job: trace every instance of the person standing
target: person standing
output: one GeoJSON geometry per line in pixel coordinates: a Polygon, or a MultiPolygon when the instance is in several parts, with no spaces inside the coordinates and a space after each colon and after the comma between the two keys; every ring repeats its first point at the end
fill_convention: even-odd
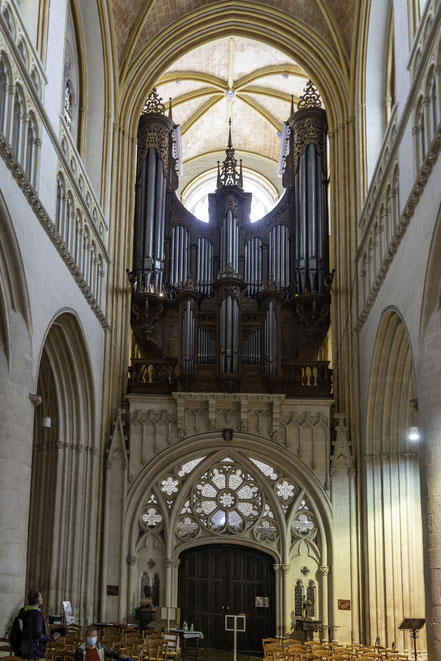
{"type": "Polygon", "coordinates": [[[28,594],[28,604],[20,610],[18,618],[23,622],[20,646],[20,657],[24,659],[35,660],[43,659],[45,656],[47,643],[55,640],[61,634],[55,633],[52,635],[46,633],[46,625],[41,610],[43,603],[43,599],[41,593],[37,590],[31,590],[28,594]]]}

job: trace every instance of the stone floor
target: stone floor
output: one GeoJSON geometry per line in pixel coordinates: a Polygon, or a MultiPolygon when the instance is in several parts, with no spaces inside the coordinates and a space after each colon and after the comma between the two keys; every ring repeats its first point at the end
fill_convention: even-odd
{"type": "MultiPolygon", "coordinates": [[[[229,651],[210,649],[205,649],[200,646],[198,654],[198,661],[233,661],[233,651],[229,651]]],[[[247,655],[248,654],[237,653],[237,661],[262,661],[262,657],[247,655]]],[[[195,661],[195,655],[192,649],[186,654],[185,661],[195,661]]]]}

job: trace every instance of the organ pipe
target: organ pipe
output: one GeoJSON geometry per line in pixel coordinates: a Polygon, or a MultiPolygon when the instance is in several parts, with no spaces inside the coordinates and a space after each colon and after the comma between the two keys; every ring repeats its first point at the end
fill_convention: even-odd
{"type": "MultiPolygon", "coordinates": [[[[217,191],[209,195],[209,225],[201,223],[182,207],[175,193],[176,174],[173,162],[173,122],[155,109],[144,114],[139,124],[133,256],[131,323],[142,358],[157,362],[156,373],[166,380],[160,386],[164,391],[172,383],[174,367],[180,362],[175,385],[188,389],[199,383],[205,389],[214,387],[214,381],[229,391],[239,388],[243,380],[242,365],[248,366],[246,373],[255,389],[263,376],[290,379],[286,361],[315,359],[329,326],[329,276],[326,150],[326,116],[321,107],[305,105],[301,99],[298,112],[291,115],[286,126],[281,160],[284,185],[287,189],[282,200],[261,222],[250,224],[251,194],[244,192],[230,136],[225,161],[219,171],[217,191]],[[198,365],[218,368],[198,371],[198,365]],[[284,338],[282,355],[278,336],[284,338]]],[[[262,379],[267,384],[275,379],[262,379]]]]}
{"type": "Polygon", "coordinates": [[[154,90],[146,104],[138,126],[138,152],[134,230],[133,263],[132,280],[136,292],[147,292],[162,293],[164,288],[166,195],[167,193],[167,175],[169,168],[169,149],[174,123],[164,115],[164,108],[154,90]]]}
{"type": "Polygon", "coordinates": [[[182,331],[182,359],[181,370],[183,374],[190,374],[194,373],[194,341],[195,321],[191,301],[190,299],[185,302],[185,308],[182,331]]]}
{"type": "Polygon", "coordinates": [[[223,223],[221,228],[220,247],[220,268],[223,272],[229,263],[232,266],[235,272],[238,272],[239,266],[239,253],[238,249],[239,243],[239,229],[237,225],[237,221],[233,214],[232,210],[228,209],[223,223]]]}
{"type": "Polygon", "coordinates": [[[239,315],[238,302],[231,296],[227,296],[221,301],[220,312],[220,320],[219,324],[220,332],[219,348],[220,362],[220,371],[223,373],[237,373],[239,366],[239,315]]]}
{"type": "Polygon", "coordinates": [[[327,124],[325,111],[320,107],[316,97],[310,95],[302,108],[299,102],[299,109],[290,122],[292,131],[295,205],[294,211],[296,238],[295,262],[296,289],[298,294],[313,293],[323,293],[327,291],[329,271],[328,213],[327,196],[327,165],[326,146],[327,124]]]}
{"type": "Polygon", "coordinates": [[[245,247],[245,282],[247,285],[248,291],[248,295],[253,296],[261,291],[262,277],[262,240],[258,237],[254,237],[248,241],[245,247]]]}
{"type": "Polygon", "coordinates": [[[170,279],[170,286],[173,293],[182,288],[185,284],[189,276],[190,260],[190,234],[188,230],[182,226],[179,225],[173,228],[171,235],[170,279]]]}
{"type": "Polygon", "coordinates": [[[277,321],[275,308],[273,300],[269,300],[266,314],[264,322],[264,373],[267,375],[277,375],[277,321]]]}
{"type": "Polygon", "coordinates": [[[213,244],[207,239],[203,237],[198,239],[197,250],[197,288],[200,293],[205,295],[210,296],[212,292],[213,270],[213,244]]]}

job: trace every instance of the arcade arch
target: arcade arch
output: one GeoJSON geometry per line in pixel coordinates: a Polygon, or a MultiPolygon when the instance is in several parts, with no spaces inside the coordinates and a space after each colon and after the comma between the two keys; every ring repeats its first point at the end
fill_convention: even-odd
{"type": "Polygon", "coordinates": [[[38,374],[37,393],[42,401],[35,409],[28,544],[27,586],[38,585],[43,592],[49,609],[59,612],[66,594],[70,594],[73,606],[80,618],[86,620],[92,616],[94,603],[93,591],[96,536],[98,489],[98,448],[96,442],[94,418],[95,395],[87,346],[76,316],[70,312],[62,312],[51,324],[42,350],[38,374]]]}
{"type": "MultiPolygon", "coordinates": [[[[365,520],[364,524],[366,575],[365,591],[368,601],[366,612],[366,628],[368,640],[373,643],[378,636],[389,646],[393,641],[401,648],[410,646],[407,634],[397,629],[404,617],[420,617],[424,610],[423,553],[419,461],[419,451],[417,445],[407,437],[409,428],[417,425],[417,409],[413,358],[406,328],[396,309],[388,309],[381,318],[372,360],[364,452],[365,464],[365,520]]],[[[425,648],[423,632],[421,644],[425,648]]]]}

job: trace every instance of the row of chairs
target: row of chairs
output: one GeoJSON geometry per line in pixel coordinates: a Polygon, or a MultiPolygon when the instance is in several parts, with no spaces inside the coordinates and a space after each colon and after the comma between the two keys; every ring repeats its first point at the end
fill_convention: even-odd
{"type": "Polygon", "coordinates": [[[264,638],[262,642],[265,661],[409,661],[409,656],[404,653],[400,653],[395,650],[378,646],[366,646],[359,644],[343,645],[336,643],[320,643],[313,641],[300,642],[294,639],[286,639],[282,641],[276,638],[264,638]]]}
{"type": "MultiPolygon", "coordinates": [[[[161,632],[138,630],[133,628],[115,627],[104,627],[99,632],[99,641],[107,647],[111,647],[121,653],[138,661],[175,661],[178,649],[178,635],[171,632],[161,632]]],[[[85,632],[79,628],[75,630],[69,629],[67,635],[47,645],[46,656],[46,661],[72,661],[76,649],[85,639],[85,632]]]]}

